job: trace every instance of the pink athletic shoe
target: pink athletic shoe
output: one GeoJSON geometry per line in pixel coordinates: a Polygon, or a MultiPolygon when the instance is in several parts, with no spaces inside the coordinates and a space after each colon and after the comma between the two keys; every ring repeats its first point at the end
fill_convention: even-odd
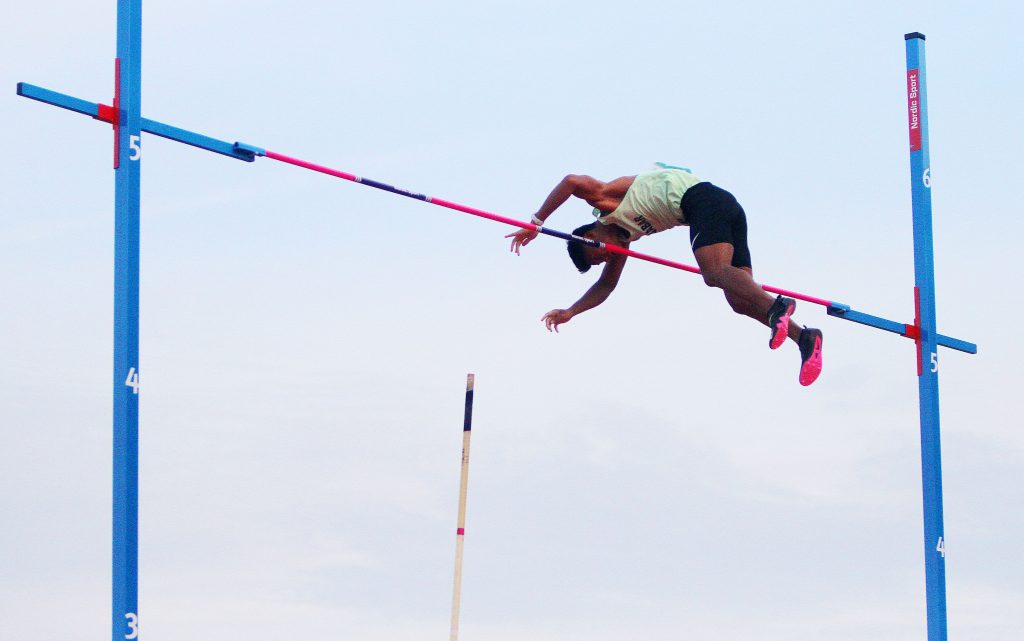
{"type": "Polygon", "coordinates": [[[800,385],[809,386],[818,378],[822,369],[822,350],[823,336],[821,330],[805,327],[801,332],[798,342],[802,362],[799,377],[800,385]]]}
{"type": "Polygon", "coordinates": [[[795,309],[796,303],[794,299],[785,297],[779,295],[773,303],[768,312],[768,324],[771,330],[771,334],[769,344],[770,349],[774,350],[779,348],[785,341],[788,336],[788,326],[790,318],[795,309]]]}

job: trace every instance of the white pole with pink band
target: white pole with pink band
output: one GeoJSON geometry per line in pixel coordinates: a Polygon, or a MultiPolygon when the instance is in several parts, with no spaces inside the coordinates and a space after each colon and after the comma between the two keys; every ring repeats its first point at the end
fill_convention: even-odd
{"type": "Polygon", "coordinates": [[[457,522],[455,564],[453,595],[450,635],[451,641],[457,641],[459,622],[461,593],[463,554],[469,462],[472,415],[475,376],[472,372],[467,377],[464,418],[460,485],[457,522]]]}

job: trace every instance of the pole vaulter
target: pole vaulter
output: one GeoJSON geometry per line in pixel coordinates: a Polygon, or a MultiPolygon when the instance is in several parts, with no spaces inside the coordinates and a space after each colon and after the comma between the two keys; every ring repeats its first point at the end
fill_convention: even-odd
{"type": "MultiPolygon", "coordinates": [[[[139,237],[141,137],[142,131],[248,162],[264,157],[475,216],[699,275],[698,268],[436,198],[242,143],[230,143],[141,117],[141,0],[118,0],[117,54],[113,105],[94,103],[26,83],[17,84],[18,95],[90,116],[113,126],[115,183],[114,405],[113,420],[112,641],[139,639],[138,592],[138,400],[141,383],[138,360],[139,298],[139,237]]],[[[945,545],[942,511],[941,460],[939,444],[938,345],[973,354],[977,352],[977,345],[936,332],[931,214],[931,175],[929,166],[924,53],[924,34],[906,34],[907,86],[913,205],[915,271],[915,320],[909,325],[864,313],[833,300],[763,285],[764,290],[826,307],[827,314],[913,339],[916,344],[920,407],[928,641],[946,641],[945,545]]]]}

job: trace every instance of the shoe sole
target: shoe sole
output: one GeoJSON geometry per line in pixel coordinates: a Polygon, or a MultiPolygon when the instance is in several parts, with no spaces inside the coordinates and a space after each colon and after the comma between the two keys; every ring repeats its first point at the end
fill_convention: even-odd
{"type": "Polygon", "coordinates": [[[772,330],[772,335],[769,344],[770,349],[775,350],[782,346],[788,336],[788,326],[790,318],[795,310],[795,301],[788,304],[786,311],[777,320],[772,330]]]}
{"type": "Polygon", "coordinates": [[[810,386],[819,376],[822,369],[822,354],[821,350],[822,344],[822,337],[815,337],[815,343],[812,353],[808,359],[802,364],[799,377],[799,381],[802,386],[810,386]]]}

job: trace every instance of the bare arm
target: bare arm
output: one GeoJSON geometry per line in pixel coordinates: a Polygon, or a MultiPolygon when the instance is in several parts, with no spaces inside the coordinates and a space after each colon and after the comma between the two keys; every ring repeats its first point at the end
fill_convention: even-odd
{"type": "Polygon", "coordinates": [[[586,200],[595,199],[604,187],[605,183],[589,176],[571,174],[563,178],[547,197],[536,214],[539,219],[545,220],[572,195],[586,200]]]}
{"type": "Polygon", "coordinates": [[[599,305],[605,301],[616,287],[627,258],[623,255],[614,255],[606,262],[599,278],[580,298],[567,309],[557,309],[549,311],[542,318],[548,330],[558,331],[558,326],[568,321],[575,316],[599,305]]]}
{"type": "Polygon", "coordinates": [[[593,308],[604,302],[616,287],[627,257],[623,255],[615,255],[606,262],[598,279],[569,309],[574,316],[593,308]]]}
{"type": "MultiPolygon", "coordinates": [[[[598,197],[606,184],[589,176],[570,174],[563,178],[550,193],[534,216],[535,220],[539,220],[541,224],[559,207],[567,201],[570,196],[575,196],[589,201],[598,197]]],[[[521,247],[526,246],[537,236],[537,232],[530,229],[521,229],[505,236],[507,238],[512,238],[511,251],[518,254],[521,247]]]]}

